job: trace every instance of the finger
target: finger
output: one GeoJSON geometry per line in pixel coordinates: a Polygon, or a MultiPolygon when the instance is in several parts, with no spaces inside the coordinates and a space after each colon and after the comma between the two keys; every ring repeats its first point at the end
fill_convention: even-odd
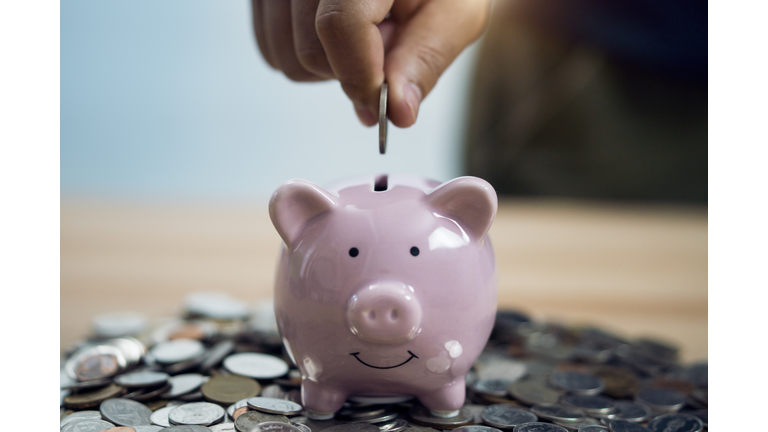
{"type": "Polygon", "coordinates": [[[430,0],[399,0],[394,2],[387,18],[378,25],[379,30],[381,34],[386,54],[392,48],[398,29],[408,21],[425,2],[430,0]]]}
{"type": "Polygon", "coordinates": [[[381,36],[384,48],[385,53],[390,49],[395,38],[396,33],[397,29],[397,24],[393,19],[387,18],[379,24],[377,26],[381,36]]]}
{"type": "Polygon", "coordinates": [[[315,26],[315,19],[318,6],[320,0],[291,0],[291,6],[293,37],[294,47],[298,60],[303,67],[307,70],[318,76],[325,78],[335,78],[324,49],[317,34],[315,26]]]}
{"type": "Polygon", "coordinates": [[[262,0],[251,0],[252,8],[252,16],[254,32],[259,49],[268,64],[277,70],[277,65],[269,49],[269,46],[266,41],[267,39],[265,28],[262,0]]]}
{"type": "Polygon", "coordinates": [[[317,12],[315,24],[318,36],[322,44],[331,68],[346,94],[351,99],[362,122],[370,127],[377,122],[379,92],[384,79],[384,50],[381,35],[376,25],[383,21],[392,5],[393,0],[320,0],[317,12]]]}
{"type": "Polygon", "coordinates": [[[291,5],[289,1],[281,0],[263,0],[263,8],[265,19],[265,30],[270,51],[273,56],[278,68],[290,79],[296,81],[318,81],[320,78],[305,69],[298,60],[294,46],[293,37],[291,11],[291,5]]]}
{"type": "Polygon", "coordinates": [[[424,3],[428,2],[430,0],[398,0],[393,4],[389,13],[390,19],[391,19],[398,23],[404,23],[408,21],[424,3]]]}
{"type": "Polygon", "coordinates": [[[418,9],[408,21],[401,26],[391,49],[387,53],[384,67],[389,85],[388,114],[393,124],[399,127],[409,127],[415,123],[421,101],[428,95],[441,75],[464,48],[474,41],[482,34],[487,22],[490,4],[489,0],[442,0],[427,2],[418,9]]]}

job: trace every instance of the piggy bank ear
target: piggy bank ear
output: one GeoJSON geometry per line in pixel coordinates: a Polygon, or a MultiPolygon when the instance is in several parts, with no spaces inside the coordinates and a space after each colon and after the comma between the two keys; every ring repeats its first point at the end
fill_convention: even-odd
{"type": "Polygon", "coordinates": [[[426,196],[426,202],[437,213],[455,220],[465,229],[469,231],[477,241],[482,241],[491,225],[496,213],[498,204],[495,190],[488,182],[479,178],[466,176],[457,178],[442,184],[426,196]]]}
{"type": "Polygon", "coordinates": [[[331,210],[337,205],[337,199],[331,194],[313,183],[304,180],[296,179],[283,184],[275,191],[270,200],[269,207],[269,213],[273,224],[289,249],[293,249],[302,231],[308,222],[315,217],[331,210]]]}

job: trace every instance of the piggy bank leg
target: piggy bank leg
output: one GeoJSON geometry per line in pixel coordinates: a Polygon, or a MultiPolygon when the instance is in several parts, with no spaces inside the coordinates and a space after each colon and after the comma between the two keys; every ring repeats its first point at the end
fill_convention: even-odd
{"type": "Polygon", "coordinates": [[[431,414],[437,417],[452,417],[458,415],[460,409],[464,404],[466,392],[465,383],[465,379],[462,377],[454,382],[435,391],[418,397],[421,403],[430,410],[431,414]]]}
{"type": "Polygon", "coordinates": [[[308,418],[315,420],[328,420],[333,418],[335,414],[343,405],[347,397],[347,393],[332,387],[309,380],[304,379],[301,386],[302,400],[308,418]]]}

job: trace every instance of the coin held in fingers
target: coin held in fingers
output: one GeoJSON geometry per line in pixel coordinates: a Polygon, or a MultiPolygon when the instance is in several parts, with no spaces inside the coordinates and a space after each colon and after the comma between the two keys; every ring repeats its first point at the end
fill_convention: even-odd
{"type": "Polygon", "coordinates": [[[380,154],[386,154],[387,134],[388,123],[387,116],[387,107],[388,87],[388,83],[383,83],[380,91],[379,112],[379,150],[380,154]]]}

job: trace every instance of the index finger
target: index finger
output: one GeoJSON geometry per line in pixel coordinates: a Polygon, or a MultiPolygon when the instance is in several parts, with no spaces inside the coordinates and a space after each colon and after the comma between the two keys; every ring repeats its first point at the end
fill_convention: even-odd
{"type": "Polygon", "coordinates": [[[344,91],[352,101],[362,121],[369,126],[375,124],[378,113],[379,92],[384,79],[384,48],[382,38],[377,26],[385,18],[391,7],[394,0],[321,0],[318,7],[315,23],[317,33],[334,74],[340,82],[344,91]]]}

